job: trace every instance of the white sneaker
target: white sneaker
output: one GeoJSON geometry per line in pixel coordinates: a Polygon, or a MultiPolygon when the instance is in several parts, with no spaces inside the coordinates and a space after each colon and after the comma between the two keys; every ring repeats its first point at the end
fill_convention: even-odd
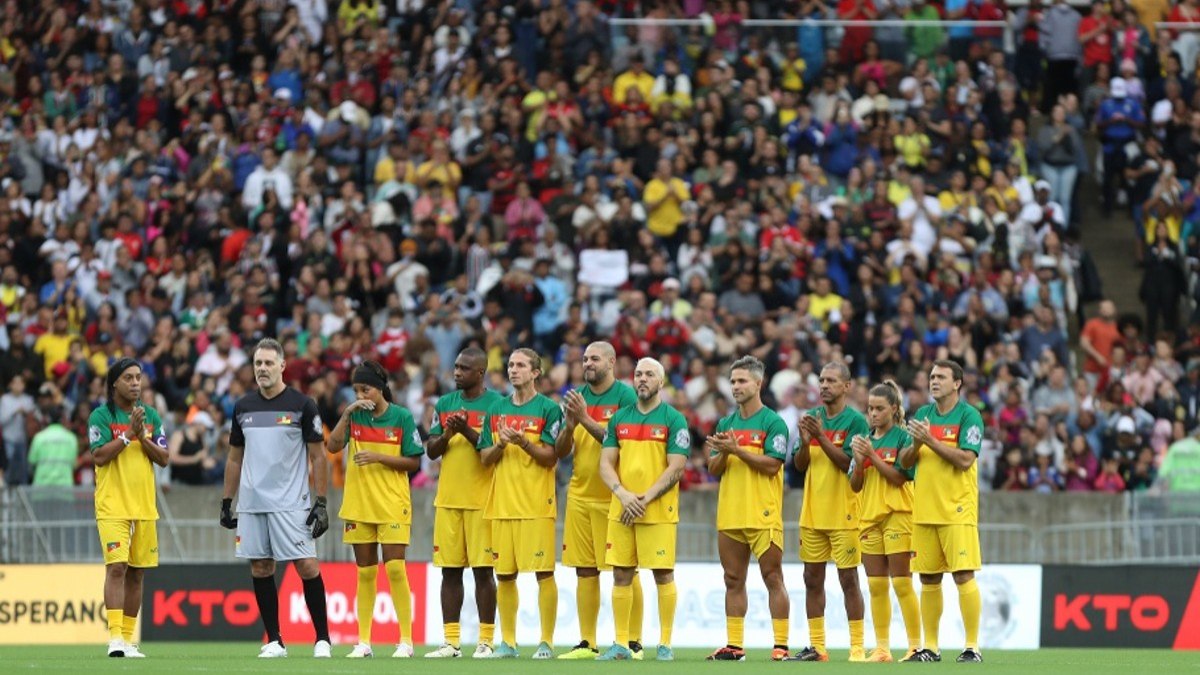
{"type": "Polygon", "coordinates": [[[331,644],[325,640],[318,640],[314,645],[314,658],[331,658],[331,644]]]}
{"type": "Polygon", "coordinates": [[[286,648],[277,641],[272,641],[262,646],[258,658],[286,658],[288,654],[286,648]]]}
{"type": "Polygon", "coordinates": [[[484,643],[477,644],[477,646],[473,654],[473,658],[480,659],[489,659],[493,657],[493,649],[492,645],[484,643]]]}
{"type": "Polygon", "coordinates": [[[425,654],[425,658],[460,658],[462,655],[460,648],[455,647],[447,643],[444,643],[437,649],[429,653],[425,654]]]}
{"type": "Polygon", "coordinates": [[[373,652],[371,647],[369,644],[359,642],[347,656],[347,658],[369,658],[373,657],[373,652]]]}
{"type": "Polygon", "coordinates": [[[414,654],[414,650],[412,645],[407,643],[400,643],[392,655],[393,658],[411,658],[414,654]]]}
{"type": "Polygon", "coordinates": [[[125,658],[146,658],[146,655],[140,651],[137,645],[126,642],[125,645],[125,658]]]}
{"type": "Polygon", "coordinates": [[[125,657],[126,653],[126,645],[123,639],[119,638],[109,640],[107,653],[109,657],[117,657],[115,658],[125,657]]]}

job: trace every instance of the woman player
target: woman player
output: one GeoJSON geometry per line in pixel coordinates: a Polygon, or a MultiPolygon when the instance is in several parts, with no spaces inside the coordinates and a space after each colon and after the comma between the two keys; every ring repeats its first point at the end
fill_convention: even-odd
{"type": "Polygon", "coordinates": [[[860,435],[852,440],[853,456],[849,471],[851,489],[861,493],[860,512],[862,561],[868,578],[872,616],[877,644],[868,662],[889,662],[893,661],[889,648],[889,631],[891,620],[891,603],[888,591],[889,576],[901,608],[909,645],[906,661],[920,646],[920,623],[919,610],[910,572],[913,498],[912,473],[900,469],[896,462],[901,450],[911,445],[912,440],[904,428],[904,414],[900,389],[893,381],[874,386],[869,392],[867,417],[872,431],[870,441],[860,435]]]}
{"type": "Polygon", "coordinates": [[[357,606],[359,642],[349,654],[350,658],[372,657],[370,638],[375,601],[380,546],[398,620],[400,641],[392,657],[408,658],[413,655],[411,627],[411,599],[405,564],[405,550],[410,538],[411,508],[408,473],[419,468],[423,449],[414,419],[408,411],[394,404],[386,370],[375,361],[366,361],[353,371],[352,382],[356,400],[345,408],[327,443],[329,452],[338,453],[345,447],[351,448],[340,515],[344,523],[344,542],[352,545],[358,570],[357,587],[357,606]]]}

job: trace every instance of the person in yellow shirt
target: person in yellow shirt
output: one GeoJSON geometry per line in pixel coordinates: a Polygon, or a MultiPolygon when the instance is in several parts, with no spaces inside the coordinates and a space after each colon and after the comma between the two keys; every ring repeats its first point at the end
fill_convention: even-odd
{"type": "Polygon", "coordinates": [[[524,96],[521,102],[522,109],[528,118],[526,129],[526,139],[532,143],[536,142],[547,114],[546,108],[548,104],[557,100],[557,95],[553,87],[553,75],[547,71],[542,71],[537,74],[535,81],[536,87],[524,96]]]}
{"type": "Polygon", "coordinates": [[[744,356],[730,366],[730,385],[738,408],[719,421],[705,445],[709,453],[708,470],[720,480],[717,517],[718,551],[724,572],[727,644],[708,655],[707,660],[744,661],[744,621],[748,606],[745,584],[750,555],[757,557],[761,576],[767,588],[773,633],[772,661],[788,659],[790,603],[782,573],[783,543],[782,501],[783,497],[783,467],[789,448],[789,429],[778,414],[763,405],[760,394],[766,367],[756,357],[744,356]]]}
{"type": "Polygon", "coordinates": [[[655,175],[646,185],[643,195],[643,200],[647,215],[647,229],[659,238],[669,240],[675,238],[684,219],[682,208],[682,204],[690,198],[689,187],[686,182],[673,176],[670,160],[662,159],[657,161],[655,175]]]}
{"type": "Polygon", "coordinates": [[[367,360],[354,370],[351,378],[356,400],[347,406],[327,438],[327,451],[337,454],[348,447],[349,457],[343,501],[339,515],[344,522],[343,542],[352,545],[358,571],[356,600],[359,640],[348,658],[367,658],[373,655],[370,641],[376,594],[380,548],[399,625],[400,643],[393,657],[410,658],[413,652],[411,595],[406,570],[405,552],[410,539],[412,508],[408,473],[419,469],[423,445],[411,412],[394,403],[386,371],[378,362],[367,360]]]}
{"type": "Polygon", "coordinates": [[[450,199],[456,198],[458,188],[462,180],[462,173],[461,168],[450,156],[448,147],[445,141],[437,140],[432,145],[430,159],[418,166],[416,170],[416,181],[419,187],[424,187],[436,183],[442,185],[442,192],[445,198],[450,199]]]}
{"type": "Polygon", "coordinates": [[[946,218],[956,215],[969,222],[971,210],[980,207],[975,193],[968,189],[966,173],[962,169],[957,169],[952,172],[947,189],[941,192],[937,197],[943,213],[946,218]]]}
{"type": "MultiPolygon", "coordinates": [[[[566,516],[563,536],[562,565],[576,568],[577,581],[576,602],[582,640],[574,649],[557,657],[561,659],[595,659],[598,654],[596,629],[600,605],[600,571],[610,566],[605,563],[612,493],[601,477],[601,445],[609,422],[619,410],[638,404],[638,394],[627,384],[615,379],[615,348],[608,342],[594,342],[585,349],[583,356],[584,385],[564,395],[565,422],[556,441],[557,456],[564,458],[574,452],[572,477],[568,488],[566,516]]],[[[624,617],[634,629],[618,642],[630,650],[630,658],[640,659],[643,604],[640,581],[636,574],[630,574],[631,614],[624,617]]]]}
{"type": "Polygon", "coordinates": [[[96,469],[95,510],[99,535],[106,568],[104,599],[109,636],[108,657],[140,658],[144,656],[133,642],[138,613],[142,603],[144,569],[158,566],[157,513],[154,466],[167,467],[169,455],[161,420],[157,411],[140,403],[143,374],[141,366],[134,358],[122,358],[113,364],[106,378],[107,401],[89,414],[88,441],[96,469]]]}
{"type": "Polygon", "coordinates": [[[858,542],[859,518],[858,496],[852,489],[847,476],[851,461],[853,438],[870,435],[866,417],[846,404],[853,384],[849,368],[841,361],[826,363],[820,372],[819,383],[822,406],[810,410],[800,420],[801,443],[793,459],[796,470],[805,472],[804,497],[800,518],[800,557],[804,565],[804,580],[807,593],[806,606],[811,644],[792,658],[802,661],[829,661],[825,646],[824,589],[827,563],[831,560],[836,564],[840,584],[843,590],[850,635],[850,662],[866,661],[863,645],[864,633],[864,604],[859,586],[857,566],[861,563],[858,542]]]}
{"type": "Polygon", "coordinates": [[[617,76],[613,84],[612,97],[615,104],[623,104],[631,87],[635,88],[640,92],[642,100],[649,101],[654,87],[655,78],[645,70],[644,58],[640,51],[635,51],[631,58],[630,69],[617,76]]]}
{"type": "Polygon", "coordinates": [[[377,186],[391,181],[412,183],[416,179],[417,173],[417,167],[407,157],[407,149],[403,143],[394,142],[389,145],[387,154],[381,156],[374,166],[374,179],[377,186]]]}
{"type": "Polygon", "coordinates": [[[902,133],[897,135],[893,139],[893,143],[903,162],[909,169],[919,171],[923,169],[931,149],[930,137],[920,129],[915,118],[910,116],[905,118],[903,122],[902,133]]]}
{"type": "Polygon", "coordinates": [[[615,643],[597,660],[626,660],[635,658],[630,646],[634,578],[639,568],[650,568],[655,578],[660,622],[660,637],[656,657],[660,661],[675,660],[671,644],[677,596],[674,573],[679,504],[679,483],[691,452],[691,439],[686,418],[676,409],[661,400],[660,391],[666,379],[662,364],[655,359],[643,358],[636,364],[633,376],[636,389],[636,402],[615,412],[607,424],[598,470],[601,480],[612,493],[608,514],[605,561],[613,567],[614,579],[612,602],[616,630],[615,643]]]}
{"type": "Polygon", "coordinates": [[[785,57],[781,64],[781,85],[784,91],[798,93],[804,90],[804,79],[807,69],[807,63],[799,54],[798,43],[789,41],[785,50],[785,57]]]}
{"type": "Polygon", "coordinates": [[[438,649],[427,654],[425,658],[456,658],[461,656],[459,620],[464,597],[463,568],[471,566],[475,581],[475,595],[479,622],[479,639],[473,658],[489,658],[493,652],[493,645],[496,591],[494,578],[490,527],[483,519],[483,508],[493,477],[493,471],[481,463],[475,448],[482,430],[484,417],[501,396],[483,387],[487,355],[476,346],[462,351],[456,358],[453,371],[456,390],[441,397],[436,404],[426,449],[430,459],[441,459],[442,464],[435,501],[433,565],[442,571],[441,589],[444,641],[438,649]]]}
{"type": "Polygon", "coordinates": [[[485,520],[490,521],[502,640],[494,653],[493,658],[517,658],[517,615],[519,607],[516,579],[519,572],[534,572],[538,580],[541,639],[533,659],[552,659],[553,632],[557,617],[558,592],[554,577],[556,504],[555,469],[557,458],[554,445],[562,423],[561,409],[555,402],[537,392],[537,381],[542,373],[541,357],[532,349],[520,348],[513,351],[508,360],[508,377],[515,393],[494,404],[485,419],[477,446],[482,466],[495,468],[484,512],[485,520]]]}
{"type": "Polygon", "coordinates": [[[59,310],[54,316],[51,330],[38,337],[34,344],[33,351],[41,356],[43,360],[46,379],[51,381],[55,380],[53,370],[57,364],[68,361],[70,354],[70,345],[79,338],[68,333],[69,321],[65,310],[59,310]]]}
{"type": "Polygon", "coordinates": [[[832,291],[832,280],[825,276],[815,279],[813,292],[808,296],[808,315],[821,322],[823,331],[829,329],[831,313],[842,308],[843,298],[832,291]]]}
{"type": "Polygon", "coordinates": [[[854,454],[849,473],[850,485],[860,496],[860,544],[863,564],[867,575],[877,646],[867,660],[871,662],[891,662],[890,644],[891,600],[889,593],[889,577],[901,609],[909,645],[905,660],[909,660],[920,647],[920,615],[910,571],[910,560],[913,555],[912,538],[913,471],[898,468],[897,461],[900,452],[913,444],[905,429],[901,390],[892,380],[871,388],[868,397],[868,419],[871,429],[870,437],[857,436],[851,444],[854,454]]]}

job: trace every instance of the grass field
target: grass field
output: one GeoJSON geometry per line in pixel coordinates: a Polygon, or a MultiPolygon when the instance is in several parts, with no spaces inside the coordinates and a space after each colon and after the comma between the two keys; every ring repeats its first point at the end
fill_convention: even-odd
{"type": "Polygon", "coordinates": [[[983,665],[953,664],[953,655],[939,666],[864,664],[847,664],[845,651],[831,651],[832,661],[826,664],[770,663],[767,650],[750,650],[746,662],[738,664],[704,663],[705,650],[693,649],[677,650],[675,663],[648,661],[615,664],[573,661],[534,662],[528,658],[533,648],[523,648],[523,660],[481,661],[466,658],[443,662],[419,658],[425,649],[418,649],[418,658],[405,663],[387,658],[393,649],[385,645],[377,646],[377,658],[356,662],[342,658],[349,650],[348,646],[335,647],[333,661],[314,661],[309,645],[290,645],[290,658],[274,661],[256,660],[257,645],[246,643],[149,643],[142,648],[150,657],[144,660],[109,659],[104,656],[104,645],[64,646],[0,647],[0,671],[5,673],[26,671],[90,673],[111,672],[175,673],[194,672],[238,673],[261,672],[313,674],[411,671],[423,673],[484,673],[491,675],[546,673],[609,673],[619,669],[632,669],[644,675],[695,674],[690,669],[698,666],[709,672],[726,669],[761,672],[765,669],[810,670],[831,675],[865,670],[910,669],[966,669],[994,673],[1052,673],[1056,675],[1092,675],[1096,673],[1155,673],[1200,673],[1200,653],[1161,650],[1049,649],[1034,651],[985,651],[983,665]]]}

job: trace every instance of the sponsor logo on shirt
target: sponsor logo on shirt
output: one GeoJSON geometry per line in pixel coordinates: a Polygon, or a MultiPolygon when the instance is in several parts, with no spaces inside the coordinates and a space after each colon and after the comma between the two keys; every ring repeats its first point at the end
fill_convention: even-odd
{"type": "Polygon", "coordinates": [[[385,439],[388,441],[397,441],[397,435],[393,429],[389,429],[385,431],[385,439]]]}
{"type": "Polygon", "coordinates": [[[276,419],[276,425],[290,425],[293,423],[293,419],[287,414],[279,414],[276,419]]]}
{"type": "Polygon", "coordinates": [[[651,431],[652,439],[659,440],[665,438],[665,429],[658,427],[654,427],[651,431]]]}

